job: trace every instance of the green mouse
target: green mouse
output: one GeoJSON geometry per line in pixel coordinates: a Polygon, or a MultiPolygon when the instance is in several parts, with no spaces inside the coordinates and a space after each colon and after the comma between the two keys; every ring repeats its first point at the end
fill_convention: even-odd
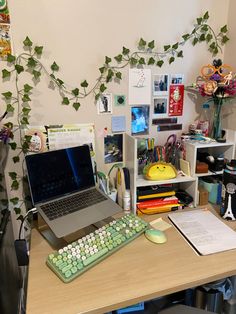
{"type": "Polygon", "coordinates": [[[147,229],[145,232],[145,234],[146,238],[150,241],[158,244],[165,243],[167,240],[167,238],[164,232],[156,229],[147,229]]]}

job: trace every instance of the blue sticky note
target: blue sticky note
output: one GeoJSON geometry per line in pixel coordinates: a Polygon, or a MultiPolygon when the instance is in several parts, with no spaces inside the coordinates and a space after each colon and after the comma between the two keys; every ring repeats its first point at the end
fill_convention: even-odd
{"type": "Polygon", "coordinates": [[[125,132],[126,130],[126,117],[124,116],[112,116],[112,122],[111,120],[112,126],[112,132],[125,132]]]}

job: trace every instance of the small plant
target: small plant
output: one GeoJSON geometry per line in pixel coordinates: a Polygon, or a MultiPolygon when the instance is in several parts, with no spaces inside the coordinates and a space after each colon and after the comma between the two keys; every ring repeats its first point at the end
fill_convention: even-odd
{"type": "MultiPolygon", "coordinates": [[[[13,157],[14,165],[22,161],[21,157],[28,153],[31,137],[24,134],[23,130],[29,125],[30,114],[31,110],[31,97],[34,86],[38,84],[43,74],[50,80],[49,86],[57,90],[61,96],[61,104],[67,106],[71,104],[76,111],[81,107],[81,100],[92,94],[96,102],[104,92],[111,81],[118,82],[122,79],[122,70],[128,66],[134,67],[155,66],[161,68],[164,63],[172,64],[178,58],[183,58],[184,54],[182,48],[186,42],[191,42],[194,46],[199,43],[205,42],[210,52],[215,55],[221,50],[221,46],[225,44],[229,39],[226,34],[227,32],[227,25],[221,27],[220,31],[216,34],[208,23],[209,15],[207,11],[202,17],[197,18],[192,31],[182,36],[180,41],[173,44],[165,45],[160,52],[156,50],[155,40],[147,41],[142,38],[138,41],[137,51],[131,52],[127,47],[122,47],[122,51],[114,57],[105,56],[103,65],[99,69],[99,76],[92,88],[86,80],[81,81],[80,85],[71,90],[67,88],[65,82],[58,76],[59,68],[58,64],[54,61],[51,65],[48,71],[41,61],[41,57],[43,52],[43,46],[34,45],[28,35],[23,42],[23,47],[24,51],[17,56],[9,54],[7,57],[7,63],[8,67],[2,70],[2,80],[7,81],[14,77],[15,85],[15,92],[9,91],[3,92],[2,95],[6,105],[6,117],[11,116],[17,116],[17,125],[13,127],[13,123],[9,122],[3,125],[3,130],[2,136],[6,136],[4,128],[10,128],[10,136],[7,136],[6,142],[15,153],[13,157]],[[22,73],[30,75],[31,83],[27,82],[23,83],[22,73]],[[19,132],[20,143],[15,141],[15,132],[19,132]]],[[[22,176],[18,175],[16,171],[11,171],[9,175],[12,181],[11,188],[12,192],[17,191],[21,182],[22,184],[22,176]]],[[[9,199],[18,215],[21,212],[20,208],[24,201],[15,196],[9,199]]],[[[6,200],[1,201],[6,203],[6,200]]]]}

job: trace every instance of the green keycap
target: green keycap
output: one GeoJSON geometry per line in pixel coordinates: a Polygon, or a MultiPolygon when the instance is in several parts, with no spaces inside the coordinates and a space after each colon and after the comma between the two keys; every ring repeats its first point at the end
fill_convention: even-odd
{"type": "Polygon", "coordinates": [[[68,265],[66,262],[62,262],[64,263],[60,264],[58,268],[61,270],[68,265]]]}
{"type": "Polygon", "coordinates": [[[71,271],[69,270],[65,273],[65,277],[68,278],[72,275],[71,271]]]}
{"type": "Polygon", "coordinates": [[[108,250],[109,249],[105,248],[95,254],[91,256],[85,260],[83,262],[84,266],[86,266],[97,260],[98,258],[102,256],[108,252],[108,250]]]}
{"type": "Polygon", "coordinates": [[[62,269],[61,268],[62,273],[65,273],[72,268],[72,265],[70,264],[66,266],[62,269]]]}

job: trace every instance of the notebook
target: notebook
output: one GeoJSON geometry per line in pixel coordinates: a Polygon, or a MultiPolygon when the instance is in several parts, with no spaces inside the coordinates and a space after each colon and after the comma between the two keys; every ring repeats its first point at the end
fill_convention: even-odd
{"type": "Polygon", "coordinates": [[[74,147],[34,154],[25,156],[26,166],[31,195],[33,204],[53,232],[57,238],[61,238],[88,226],[111,216],[123,209],[112,201],[108,196],[104,194],[96,187],[89,147],[88,145],[74,147]]]}

